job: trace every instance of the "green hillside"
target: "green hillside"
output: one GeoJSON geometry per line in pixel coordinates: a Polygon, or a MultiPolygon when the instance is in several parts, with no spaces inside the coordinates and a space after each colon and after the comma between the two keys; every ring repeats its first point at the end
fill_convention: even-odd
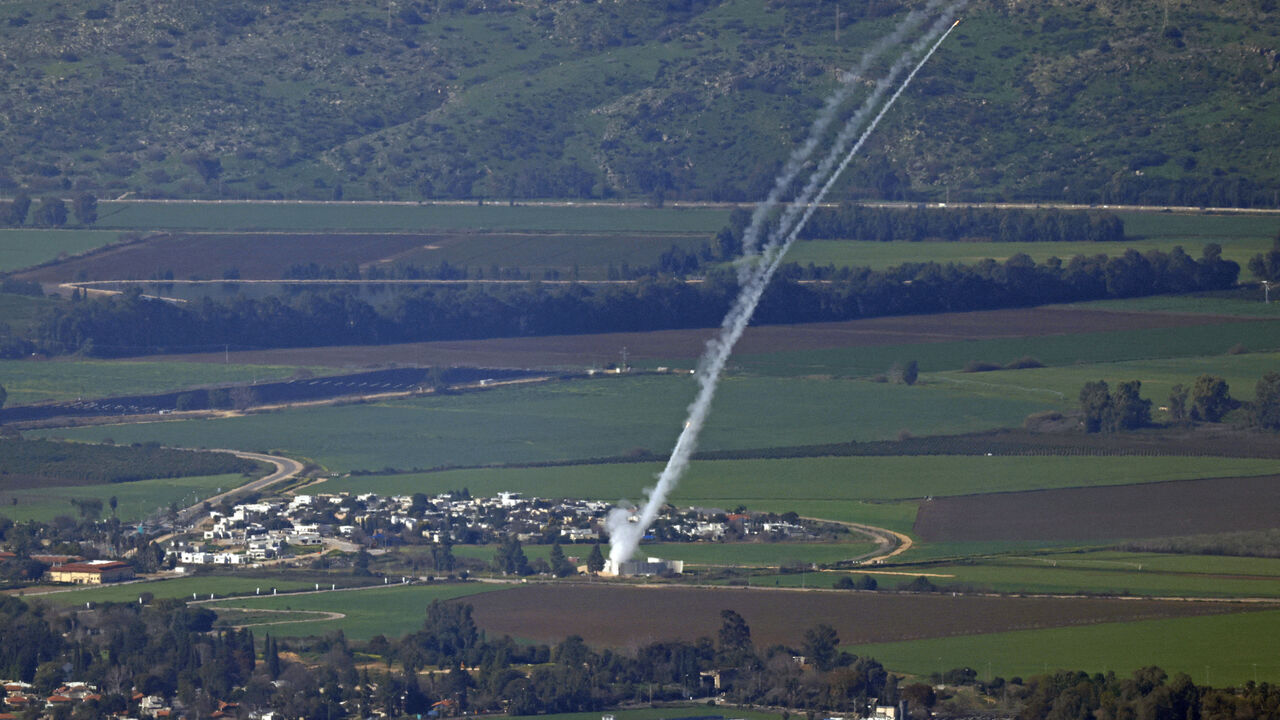
{"type": "MultiPolygon", "coordinates": [[[[502,0],[337,0],[195,3],[166,0],[10,0],[0,5],[0,91],[11,100],[0,119],[0,194],[96,192],[100,197],[141,196],[354,199],[605,197],[755,200],[763,196],[787,152],[801,139],[841,69],[852,67],[865,48],[921,2],[837,0],[632,0],[621,2],[502,0]]],[[[1280,187],[1270,146],[1278,130],[1274,0],[1131,2],[1068,0],[1046,3],[981,0],[964,9],[960,26],[887,119],[834,197],[1054,200],[1244,205],[1275,204],[1280,187]]],[[[883,76],[894,50],[867,77],[883,76]]]]}

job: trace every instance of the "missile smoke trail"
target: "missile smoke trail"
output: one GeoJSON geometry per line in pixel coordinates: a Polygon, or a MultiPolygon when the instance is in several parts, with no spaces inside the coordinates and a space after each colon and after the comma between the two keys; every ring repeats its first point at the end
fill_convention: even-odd
{"type": "MultiPolygon", "coordinates": [[[[733,347],[744,331],[769,281],[779,266],[782,258],[818,205],[897,99],[954,28],[958,21],[944,31],[880,110],[833,171],[832,167],[870,109],[879,100],[889,83],[882,83],[844,128],[830,152],[810,179],[804,191],[792,202],[779,225],[763,249],[763,260],[744,274],[745,281],[717,336],[708,341],[698,369],[699,392],[689,408],[688,418],[656,486],[648,492],[648,499],[635,518],[628,509],[616,508],[610,511],[605,523],[610,537],[609,564],[615,571],[634,555],[641,539],[656,517],[661,506],[687,468],[706,418],[721,374],[733,347]],[[788,232],[788,223],[802,207],[804,211],[788,232]]],[[[950,18],[958,3],[938,22],[913,50],[923,46],[950,18]]],[[[896,77],[898,65],[905,63],[905,54],[889,77],[896,77]]],[[[788,170],[793,178],[798,169],[791,170],[789,161],[788,170]]],[[[778,185],[790,185],[790,179],[785,183],[779,178],[778,185]]],[[[814,149],[809,146],[804,157],[814,149]]]]}
{"type": "Polygon", "coordinates": [[[757,253],[760,235],[770,212],[793,182],[833,121],[840,106],[848,100],[857,87],[856,83],[866,72],[875,58],[891,47],[898,45],[906,34],[922,21],[926,14],[933,11],[944,0],[930,0],[924,11],[913,10],[887,35],[879,39],[865,51],[855,66],[842,74],[840,86],[827,99],[822,110],[812,124],[806,140],[793,151],[765,200],[758,203],[744,232],[742,243],[742,255],[739,259],[739,281],[744,282],[751,271],[752,261],[757,253]]]}
{"type": "Polygon", "coordinates": [[[882,96],[884,91],[906,65],[905,58],[895,65],[886,81],[878,83],[876,90],[844,127],[827,156],[819,166],[800,195],[790,203],[763,250],[766,273],[765,284],[775,271],[783,256],[836,181],[859,151],[888,111],[958,23],[951,23],[952,14],[959,8],[958,4],[941,17],[926,36],[917,42],[913,50],[923,49],[936,35],[937,39],[861,134],[852,148],[846,154],[844,149],[860,127],[862,119],[882,96]],[[839,165],[833,172],[831,167],[844,155],[839,165]],[[796,214],[801,214],[799,221],[795,220],[796,214]]]}

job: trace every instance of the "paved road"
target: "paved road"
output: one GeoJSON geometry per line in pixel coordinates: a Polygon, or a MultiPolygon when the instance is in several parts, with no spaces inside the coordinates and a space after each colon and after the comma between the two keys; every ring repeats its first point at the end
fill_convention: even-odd
{"type": "Polygon", "coordinates": [[[260,491],[270,486],[295,477],[303,471],[303,464],[291,458],[229,449],[215,449],[211,452],[223,452],[232,454],[242,458],[264,462],[275,466],[275,471],[261,478],[200,501],[193,505],[179,511],[179,518],[185,519],[203,511],[203,506],[207,503],[214,506],[230,496],[260,491]]]}

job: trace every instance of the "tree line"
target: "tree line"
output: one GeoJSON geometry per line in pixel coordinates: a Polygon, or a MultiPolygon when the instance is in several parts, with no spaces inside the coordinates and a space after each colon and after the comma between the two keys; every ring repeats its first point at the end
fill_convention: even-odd
{"type": "Polygon", "coordinates": [[[683,700],[706,691],[704,672],[719,671],[730,699],[813,710],[860,711],[872,696],[891,702],[898,697],[897,681],[878,662],[839,650],[840,636],[827,624],[809,628],[794,646],[755,647],[749,626],[738,613],[725,609],[716,639],[654,642],[625,653],[590,647],[578,635],[552,645],[518,643],[507,637],[490,639],[476,627],[469,604],[432,602],[418,630],[394,641],[380,635],[360,644],[349,643],[341,632],[305,641],[266,637],[259,653],[250,630],[214,630],[215,612],[176,600],[150,600],[144,591],[141,603],[106,604],[77,611],[30,606],[15,597],[0,597],[0,631],[8,641],[0,647],[0,673],[32,684],[45,697],[69,677],[97,685],[101,696],[87,702],[88,718],[137,710],[133,691],[158,696],[202,717],[226,702],[238,702],[245,712],[277,711],[291,717],[367,717],[376,710],[388,717],[427,713],[434,705],[448,715],[503,711],[512,715],[594,711],[638,701],[683,700]],[[356,663],[358,653],[383,659],[386,671],[356,663]],[[310,658],[305,663],[288,659],[300,655],[310,658]],[[441,672],[419,673],[430,666],[441,672]]]}
{"type": "MultiPolygon", "coordinates": [[[[1192,422],[1220,423],[1230,411],[1245,408],[1244,422],[1251,427],[1268,430],[1280,430],[1280,372],[1265,373],[1256,383],[1254,401],[1244,402],[1231,397],[1229,384],[1221,377],[1205,374],[1198,377],[1189,387],[1179,384],[1173,386],[1165,406],[1170,422],[1177,424],[1192,422]]],[[[1105,380],[1086,382],[1079,394],[1079,403],[1086,432],[1112,432],[1142,428],[1152,424],[1152,401],[1140,397],[1141,381],[1135,380],[1119,383],[1113,393],[1105,380]]]]}
{"type": "MultiPolygon", "coordinates": [[[[56,195],[47,195],[41,198],[39,204],[32,211],[32,199],[26,192],[18,192],[11,201],[0,203],[0,226],[20,227],[29,224],[44,227],[60,227],[66,225],[70,218],[67,205],[63,198],[56,195]]],[[[71,207],[78,225],[93,225],[98,219],[97,198],[92,193],[81,192],[73,198],[71,207]]]]}
{"type": "MultiPolygon", "coordinates": [[[[238,347],[294,347],[328,345],[363,345],[438,340],[713,327],[718,324],[738,290],[736,275],[724,269],[695,284],[665,277],[600,287],[583,285],[435,286],[399,294],[383,305],[372,305],[347,288],[305,293],[286,299],[237,297],[227,301],[203,300],[182,305],[145,299],[136,287],[118,296],[96,299],[83,298],[44,310],[29,340],[11,336],[0,348],[7,355],[36,350],[50,354],[80,353],[91,356],[117,356],[238,347]]],[[[1020,253],[1002,263],[990,259],[974,264],[910,263],[883,270],[788,265],[767,289],[754,319],[765,324],[833,321],[882,316],[982,310],[1167,293],[1226,289],[1235,285],[1240,267],[1221,257],[1221,247],[1211,243],[1197,260],[1180,249],[1139,253],[1131,249],[1118,256],[1077,256],[1066,262],[1054,257],[1041,264],[1020,253]]]]}
{"type": "Polygon", "coordinates": [[[1060,671],[1029,678],[989,678],[983,682],[971,667],[935,673],[928,679],[951,687],[903,681],[874,660],[840,651],[838,632],[824,623],[811,626],[791,645],[756,646],[748,623],[735,610],[722,610],[715,635],[692,640],[652,642],[624,652],[590,646],[576,635],[549,646],[488,637],[476,626],[470,605],[435,601],[426,608],[420,629],[396,640],[378,635],[364,642],[351,642],[339,631],[320,637],[289,639],[267,636],[259,643],[250,630],[215,629],[215,612],[176,600],[156,600],[143,591],[139,602],[58,609],[0,596],[0,670],[6,677],[32,683],[36,692],[45,697],[69,677],[96,685],[100,692],[75,710],[79,718],[138,712],[134,692],[157,696],[190,715],[208,716],[231,701],[242,716],[274,711],[289,717],[402,717],[437,710],[444,716],[492,712],[521,715],[597,711],[628,704],[683,700],[710,690],[710,677],[718,677],[724,698],[732,703],[765,705],[810,713],[864,713],[872,697],[884,705],[906,700],[911,717],[927,717],[931,708],[952,716],[970,716],[983,704],[999,704],[1001,716],[1029,720],[1092,720],[1096,718],[1146,718],[1166,720],[1272,717],[1280,706],[1280,687],[1250,682],[1235,688],[1198,687],[1185,673],[1170,677],[1158,667],[1145,667],[1127,675],[1060,671]],[[971,700],[954,686],[970,686],[978,692],[971,700]]]}

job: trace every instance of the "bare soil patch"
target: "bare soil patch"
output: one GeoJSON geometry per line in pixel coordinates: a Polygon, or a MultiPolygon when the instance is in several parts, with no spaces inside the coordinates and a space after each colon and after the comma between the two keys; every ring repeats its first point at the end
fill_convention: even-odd
{"type": "Polygon", "coordinates": [[[921,503],[914,528],[915,533],[924,541],[1116,540],[1269,529],[1280,525],[1280,476],[1212,479],[1133,485],[974,495],[932,499],[921,503]]]}
{"type": "Polygon", "coordinates": [[[549,644],[575,633],[596,646],[635,647],[663,640],[714,637],[721,624],[720,612],[729,608],[744,616],[758,648],[774,644],[798,645],[805,630],[822,622],[836,629],[842,643],[871,643],[1107,622],[1119,622],[1231,612],[1242,608],[1223,603],[1077,598],[922,595],[841,591],[798,591],[731,588],[649,587],[606,585],[535,584],[507,591],[469,596],[463,601],[473,605],[475,622],[492,636],[506,635],[549,644]]]}
{"type": "MultiPolygon", "coordinates": [[[[1221,319],[1215,316],[1117,312],[1060,308],[1031,308],[964,313],[874,318],[837,322],[749,327],[735,351],[744,354],[1040,336],[1213,324],[1221,319]]],[[[447,341],[378,346],[343,346],[265,350],[233,353],[236,362],[252,364],[363,366],[391,363],[521,368],[585,367],[619,361],[619,351],[626,346],[631,359],[695,360],[715,330],[704,328],[648,332],[509,338],[467,341],[447,341]]],[[[163,356],[170,361],[224,362],[223,353],[163,356]]]]}

